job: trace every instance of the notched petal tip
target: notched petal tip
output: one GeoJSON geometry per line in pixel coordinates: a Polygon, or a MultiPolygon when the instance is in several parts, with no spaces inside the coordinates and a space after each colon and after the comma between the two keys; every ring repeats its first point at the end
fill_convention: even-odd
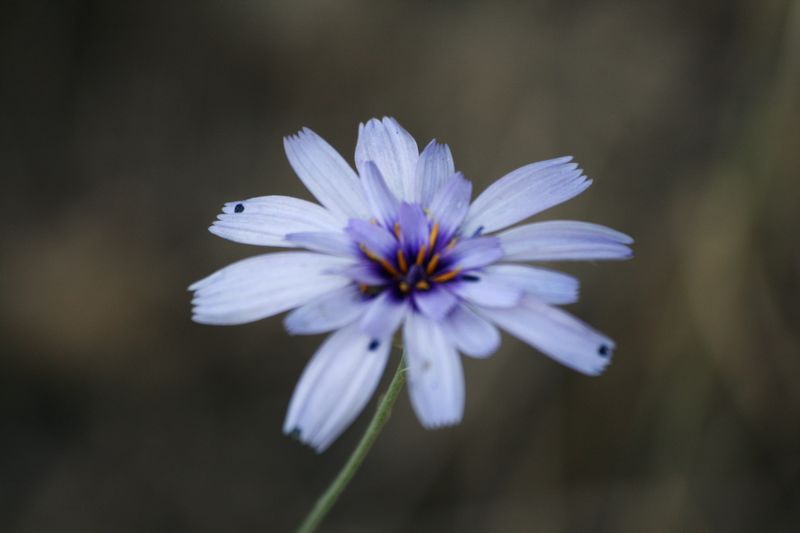
{"type": "Polygon", "coordinates": [[[436,430],[450,428],[456,426],[460,424],[462,419],[461,417],[457,418],[451,419],[432,421],[420,421],[423,427],[428,430],[436,430]]]}

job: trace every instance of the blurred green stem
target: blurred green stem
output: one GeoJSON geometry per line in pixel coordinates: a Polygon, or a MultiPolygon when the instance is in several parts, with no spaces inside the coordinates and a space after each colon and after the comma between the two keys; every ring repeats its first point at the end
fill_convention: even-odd
{"type": "Polygon", "coordinates": [[[296,532],[300,533],[309,533],[315,531],[337,500],[361,465],[390,416],[392,408],[405,381],[405,357],[402,357],[388,388],[380,400],[374,415],[360,441],[339,473],[326,490],[319,498],[296,532]]]}

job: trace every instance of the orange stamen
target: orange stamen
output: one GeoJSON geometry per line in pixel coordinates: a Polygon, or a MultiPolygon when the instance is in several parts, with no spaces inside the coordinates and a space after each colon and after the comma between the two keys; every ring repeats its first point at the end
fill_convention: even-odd
{"type": "Polygon", "coordinates": [[[397,252],[397,258],[398,264],[402,272],[405,273],[408,271],[408,267],[406,258],[404,253],[402,249],[398,249],[397,252]]]}
{"type": "Polygon", "coordinates": [[[402,233],[401,232],[401,228],[399,223],[395,223],[393,228],[395,236],[399,241],[401,238],[402,233]]]}
{"type": "Polygon", "coordinates": [[[395,269],[393,265],[384,258],[374,252],[370,250],[363,244],[359,244],[360,250],[370,259],[380,264],[387,272],[396,277],[400,277],[400,273],[395,269]]]}
{"type": "Polygon", "coordinates": [[[426,273],[427,275],[431,275],[435,270],[437,265],[438,265],[440,258],[440,254],[436,253],[432,257],[426,268],[426,273]]]}
{"type": "Polygon", "coordinates": [[[360,284],[359,283],[359,288],[360,292],[366,294],[369,290],[369,286],[366,284],[362,284],[364,283],[360,284]]]}
{"type": "Polygon", "coordinates": [[[401,275],[394,267],[391,263],[389,263],[386,259],[380,258],[378,261],[381,266],[394,277],[400,277],[401,275]]]}
{"type": "Polygon", "coordinates": [[[423,245],[419,250],[416,259],[416,264],[421,266],[423,262],[427,251],[427,249],[425,245],[423,245]]]}
{"type": "Polygon", "coordinates": [[[431,229],[428,241],[428,247],[433,251],[438,236],[439,228],[438,223],[434,223],[431,229]]]}
{"type": "Polygon", "coordinates": [[[449,281],[455,278],[460,273],[460,269],[456,269],[451,271],[440,274],[429,279],[432,281],[438,283],[449,281]]]}
{"type": "Polygon", "coordinates": [[[399,284],[399,286],[400,290],[405,293],[407,293],[410,289],[410,287],[408,283],[404,281],[399,284]]]}
{"type": "Polygon", "coordinates": [[[430,289],[430,286],[428,282],[424,280],[420,280],[420,281],[416,283],[415,287],[420,290],[426,290],[430,289]]]}
{"type": "Polygon", "coordinates": [[[449,251],[453,249],[456,245],[458,241],[458,239],[459,238],[455,237],[447,244],[446,249],[446,251],[449,251]]]}

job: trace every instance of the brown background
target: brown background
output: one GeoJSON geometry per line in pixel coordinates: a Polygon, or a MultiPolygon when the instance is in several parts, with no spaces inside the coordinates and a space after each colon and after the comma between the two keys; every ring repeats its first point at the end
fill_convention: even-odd
{"type": "Polygon", "coordinates": [[[375,2],[322,0],[311,2],[5,2],[0,19],[0,172],[3,182],[0,271],[0,530],[16,532],[239,532],[288,530],[295,526],[360,436],[366,415],[321,457],[280,434],[292,387],[320,339],[289,337],[277,318],[231,329],[190,323],[188,283],[259,249],[222,241],[205,230],[224,201],[266,194],[307,195],[282,154],[281,137],[309,125],[350,158],[358,121],[386,114],[396,116],[423,146],[432,136],[453,146],[456,162],[479,189],[521,164],[572,153],[596,182],[587,194],[544,215],[609,224],[636,237],[636,258],[631,262],[565,265],[582,279],[582,300],[570,309],[618,341],[616,359],[604,377],[593,379],[570,372],[509,337],[492,360],[466,362],[467,410],[461,426],[431,433],[419,427],[404,393],[383,436],[324,527],[328,531],[788,532],[800,529],[800,344],[798,215],[800,203],[800,7],[796,1],[375,2]]]}

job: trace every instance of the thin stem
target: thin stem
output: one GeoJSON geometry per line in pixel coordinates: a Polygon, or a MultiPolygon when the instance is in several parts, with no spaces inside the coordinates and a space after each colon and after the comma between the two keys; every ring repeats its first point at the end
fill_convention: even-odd
{"type": "Polygon", "coordinates": [[[388,388],[380,400],[373,417],[360,441],[339,473],[326,490],[319,498],[312,509],[297,530],[298,533],[311,533],[318,527],[362,464],[365,458],[390,416],[392,408],[405,381],[405,364],[404,357],[402,357],[388,388]]]}

